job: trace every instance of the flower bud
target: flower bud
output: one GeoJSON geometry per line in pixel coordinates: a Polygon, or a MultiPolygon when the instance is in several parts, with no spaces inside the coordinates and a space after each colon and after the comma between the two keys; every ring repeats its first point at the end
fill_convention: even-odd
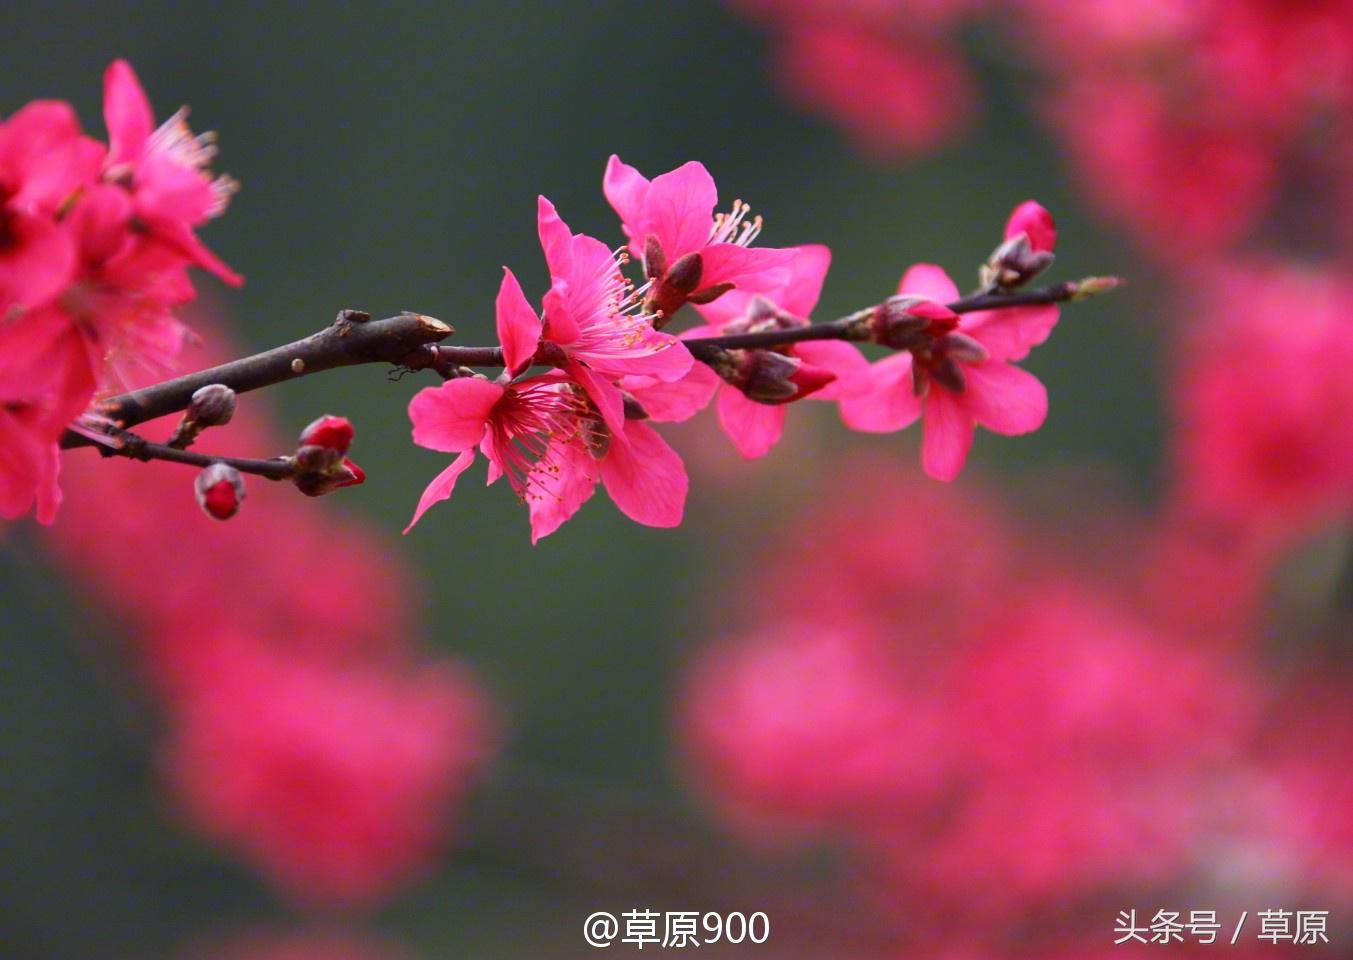
{"type": "Polygon", "coordinates": [[[1030,200],[1017,206],[1011,214],[1006,224],[1003,243],[997,247],[980,271],[981,283],[987,287],[1013,288],[1023,285],[1048,268],[1055,259],[1053,253],[1056,241],[1056,226],[1051,214],[1037,202],[1030,200]]]}
{"type": "Polygon", "coordinates": [[[323,470],[310,470],[300,469],[292,478],[293,484],[305,495],[315,497],[326,495],[339,488],[362,484],[366,478],[365,472],[354,462],[344,457],[340,462],[329,466],[323,470]]]}
{"type": "Polygon", "coordinates": [[[1004,235],[1007,240],[1022,234],[1027,237],[1031,250],[1037,253],[1053,253],[1056,241],[1056,224],[1050,212],[1032,199],[1018,205],[1012,212],[1006,224],[1004,235]]]}
{"type": "Polygon", "coordinates": [[[942,336],[955,328],[959,321],[959,315],[943,304],[931,299],[912,295],[897,295],[886,300],[874,310],[870,323],[870,340],[895,350],[912,349],[928,345],[934,338],[942,336]]]}
{"type": "Polygon", "coordinates": [[[1127,282],[1122,277],[1110,276],[1084,278],[1074,283],[1074,291],[1071,297],[1072,300],[1080,300],[1111,291],[1127,282]]]}
{"type": "Polygon", "coordinates": [[[683,256],[669,266],[663,277],[654,281],[644,305],[645,311],[654,315],[654,328],[661,329],[698,288],[703,270],[703,260],[700,252],[692,252],[683,256]]]}
{"type": "Polygon", "coordinates": [[[186,412],[188,416],[204,427],[222,426],[230,421],[236,409],[236,392],[223,384],[212,384],[203,387],[194,392],[186,412]]]}
{"type": "Polygon", "coordinates": [[[300,437],[300,446],[318,446],[342,455],[348,451],[354,438],[355,432],[351,423],[346,417],[326,415],[316,419],[303,430],[300,437]]]}
{"type": "Polygon", "coordinates": [[[168,441],[168,445],[180,449],[187,449],[206,428],[224,425],[230,421],[236,408],[236,394],[232,389],[222,384],[210,384],[195,391],[174,432],[168,441]]]}
{"type": "Polygon", "coordinates": [[[726,366],[716,366],[715,370],[728,382],[743,392],[749,399],[766,404],[781,404],[801,399],[825,387],[836,379],[835,373],[804,363],[800,358],[771,350],[730,350],[733,362],[726,366]]]}
{"type": "Polygon", "coordinates": [[[201,509],[209,516],[219,520],[228,520],[237,513],[246,493],[242,477],[237,469],[222,462],[215,462],[204,469],[197,477],[195,483],[195,495],[201,509]]]}

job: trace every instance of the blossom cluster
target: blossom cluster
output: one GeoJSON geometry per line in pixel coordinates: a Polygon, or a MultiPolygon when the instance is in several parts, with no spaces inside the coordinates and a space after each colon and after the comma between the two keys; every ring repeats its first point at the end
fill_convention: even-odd
{"type": "MultiPolygon", "coordinates": [[[[740,200],[718,215],[716,183],[703,165],[693,161],[651,180],[613,155],[602,185],[629,242],[618,254],[597,238],[573,232],[547,198],[539,198],[536,223],[552,283],[537,310],[506,267],[495,306],[504,372],[494,380],[468,369],[455,370],[441,387],[423,389],[409,404],[415,443],[458,456],[426,488],[409,528],[434,504],[451,497],[458,479],[482,452],[489,463],[489,483],[503,475],[529,510],[533,541],[556,530],[602,485],[622,513],[647,526],[670,527],[681,523],[689,482],[682,460],[649,422],[684,422],[714,400],[720,425],[743,457],[765,456],[783,434],[787,405],[805,398],[835,402],[846,425],[873,433],[900,430],[925,416],[924,467],[931,476],[949,481],[958,475],[972,445],[975,425],[1009,436],[1037,430],[1047,415],[1047,392],[1034,376],[1014,364],[1047,338],[1059,317],[1056,303],[957,312],[960,291],[940,267],[921,263],[906,271],[894,296],[849,318],[838,339],[804,339],[766,348],[724,347],[741,334],[801,332],[809,328],[832,257],[826,246],[753,247],[763,225],[740,200]],[[675,336],[666,330],[676,311],[689,303],[704,322],[675,336]],[[896,352],[872,364],[853,341],[868,341],[896,352]],[[627,280],[621,268],[634,257],[643,267],[643,284],[627,280]],[[553,369],[531,373],[542,362],[553,369]]],[[[982,272],[984,291],[1010,293],[1051,264],[1057,232],[1050,213],[1030,200],[1011,213],[1001,242],[982,272]]]]}
{"type": "Polygon", "coordinates": [[[241,279],[197,238],[196,228],[224,211],[236,185],[229,177],[212,175],[208,167],[216,152],[213,136],[192,134],[183,108],[158,127],[136,75],[124,60],[110,65],[104,77],[104,111],[108,143],[85,136],[73,109],[65,102],[42,100],[26,105],[0,123],[0,452],[0,517],[13,518],[35,509],[39,520],[50,524],[60,503],[58,441],[99,390],[125,388],[138,371],[164,372],[174,366],[184,339],[184,328],[172,311],[195,296],[187,269],[198,266],[235,285],[241,279]]]}
{"type": "Polygon", "coordinates": [[[1019,83],[1037,91],[1037,107],[1061,142],[1086,193],[1104,212],[1162,260],[1197,257],[1235,246],[1276,209],[1285,177],[1313,178],[1335,193],[1341,214],[1313,211],[1349,243],[1353,200],[1347,170],[1353,155],[1353,10],[1346,0],[1164,0],[1128,4],[1113,0],[890,0],[859,2],[729,0],[739,13],[766,24],[776,39],[772,62],[788,95],[809,109],[830,116],[872,154],[898,156],[936,149],[952,140],[977,112],[978,82],[966,63],[960,35],[973,26],[984,27],[1034,72],[1019,83]]]}
{"type": "MultiPolygon", "coordinates": [[[[255,869],[289,900],[305,907],[358,907],[378,904],[434,866],[454,831],[458,809],[494,746],[494,711],[472,671],[458,661],[430,661],[417,650],[417,577],[368,526],[323,509],[296,511],[289,491],[272,485],[253,491],[247,508],[226,525],[209,520],[183,492],[180,466],[72,457],[68,499],[46,542],[62,567],[125,628],[127,655],[162,711],[160,770],[182,821],[255,869]],[[209,537],[210,550],[192,547],[209,537]]],[[[224,453],[279,441],[261,406],[251,405],[212,433],[224,453]]],[[[209,318],[195,318],[207,359],[225,356],[209,318]]],[[[146,426],[152,435],[169,435],[176,423],[170,417],[146,426]]]]}
{"type": "Polygon", "coordinates": [[[1172,517],[1120,516],[1091,531],[1082,520],[1064,541],[1012,518],[1013,507],[970,483],[958,488],[926,484],[891,463],[851,461],[821,477],[809,507],[781,518],[789,534],[732,580],[720,635],[696,654],[680,687],[673,729],[691,781],[728,826],[752,843],[782,848],[809,842],[842,842],[851,852],[849,873],[862,901],[884,905],[913,952],[952,946],[956,934],[978,954],[1003,955],[1046,922],[1091,944],[1104,936],[1098,905],[1117,896],[1197,890],[1219,900],[1319,899],[1321,905],[1353,903],[1347,767],[1332,758],[1350,747],[1347,705],[1339,703],[1340,676],[1313,663],[1293,664],[1285,685],[1265,676],[1254,595],[1264,574],[1254,557],[1217,549],[1207,578],[1202,564],[1162,570],[1161,557],[1207,549],[1172,517]],[[1181,582],[1189,593],[1236,606],[1227,629],[1204,630],[1178,607],[1181,582]]]}

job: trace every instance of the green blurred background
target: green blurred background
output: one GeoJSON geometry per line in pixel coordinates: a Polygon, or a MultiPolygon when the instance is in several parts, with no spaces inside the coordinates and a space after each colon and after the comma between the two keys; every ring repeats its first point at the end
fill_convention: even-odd
{"type": "MultiPolygon", "coordinates": [[[[15,4],[0,11],[0,114],[40,95],[74,101],[91,131],[99,132],[100,75],[115,56],[133,61],[161,117],[189,102],[194,128],[219,130],[223,150],[216,166],[244,183],[227,216],[205,230],[205,240],[248,279],[238,293],[198,280],[247,345],[262,348],[317,330],[339,309],[418,310],[455,323],[460,343],[492,342],[492,300],[505,263],[534,297],[547,281],[533,222],[536,193],[549,195],[573,227],[619,243],[619,225],[600,193],[601,170],[612,151],[651,175],[694,157],[711,167],[725,203],[742,196],[767,218],[762,243],[826,242],[836,254],[819,315],[831,317],[888,294],[909,262],[938,261],[968,283],[1015,202],[1035,195],[1058,214],[1062,242],[1056,278],[1119,271],[1135,281],[1123,295],[1069,314],[1058,335],[1027,364],[1049,386],[1053,408],[1045,429],[1018,442],[982,434],[972,457],[977,471],[1029,485],[1050,462],[1105,463],[1137,496],[1150,497],[1161,450],[1152,341],[1159,298],[1147,269],[1085,213],[1012,74],[985,74],[986,111],[973,135],[941,155],[891,169],[861,159],[832,127],[783,104],[767,76],[763,40],[716,3],[268,4],[15,4]]],[[[745,855],[703,821],[672,763],[666,727],[675,664],[706,634],[720,580],[780,526],[785,505],[833,451],[855,444],[915,461],[916,437],[851,438],[815,409],[790,434],[821,421],[823,441],[774,453],[749,482],[729,483],[724,472],[694,472],[688,525],[676,532],[629,524],[599,497],[556,535],[531,548],[524,513],[504,490],[470,482],[400,545],[427,580],[427,648],[468,658],[505,710],[511,733],[501,767],[474,799],[468,846],[370,924],[410,943],[419,956],[531,956],[548,947],[582,950],[577,928],[588,911],[663,904],[663,850],[686,862],[689,908],[716,909],[738,885],[745,855]]],[[[168,822],[152,769],[153,722],[101,642],[119,629],[64,585],[26,524],[0,535],[0,956],[18,958],[170,957],[186,940],[241,923],[286,921],[260,881],[168,822]]],[[[308,379],[269,392],[288,431],[327,411],[352,416],[369,483],[342,495],[342,505],[394,536],[444,457],[411,447],[404,405],[422,380],[387,383],[382,370],[363,368],[308,379]]]]}

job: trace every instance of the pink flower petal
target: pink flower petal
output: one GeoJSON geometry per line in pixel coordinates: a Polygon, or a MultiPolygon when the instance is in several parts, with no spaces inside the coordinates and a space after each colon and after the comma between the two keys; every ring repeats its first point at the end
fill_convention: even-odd
{"type": "Polygon", "coordinates": [[[996,433],[1007,435],[1019,435],[1037,430],[1047,418],[1048,402],[1046,388],[1035,376],[1020,368],[1009,364],[994,361],[976,365],[965,365],[966,390],[963,396],[964,405],[979,424],[996,433]]]}
{"type": "Polygon", "coordinates": [[[746,459],[755,459],[766,455],[782,436],[786,417],[786,406],[761,404],[749,399],[737,389],[730,386],[724,386],[718,393],[716,410],[720,424],[740,454],[746,459]]]}
{"type": "Polygon", "coordinates": [[[424,448],[446,452],[455,452],[472,449],[481,442],[494,407],[504,393],[504,387],[476,377],[452,379],[437,387],[425,388],[415,395],[409,404],[409,413],[413,426],[413,441],[424,448]]]}
{"type": "Polygon", "coordinates": [[[41,307],[62,291],[71,279],[76,265],[76,248],[71,236],[48,218],[13,214],[8,217],[9,242],[0,246],[0,315],[8,314],[10,308],[17,305],[27,309],[41,307]]]}
{"type": "Polygon", "coordinates": [[[837,380],[813,394],[814,398],[824,400],[839,400],[848,396],[860,396],[872,390],[871,366],[855,344],[849,342],[824,340],[820,341],[805,341],[794,346],[793,353],[812,365],[835,374],[837,380]]]}
{"type": "Polygon", "coordinates": [[[925,400],[924,432],[922,456],[923,468],[928,475],[941,481],[952,481],[960,473],[972,444],[974,432],[974,420],[961,399],[937,385],[933,385],[925,400]]]}
{"type": "Polygon", "coordinates": [[[1033,347],[1041,344],[1047,339],[1059,318],[1059,307],[1054,304],[1036,306],[1010,307],[997,310],[981,311],[963,315],[958,330],[980,341],[994,361],[1017,361],[1025,358],[1033,347]]]}
{"type": "Polygon", "coordinates": [[[572,232],[564,221],[560,218],[554,205],[545,196],[538,196],[538,235],[552,277],[568,277],[573,269],[572,232]]]}
{"type": "MultiPolygon", "coordinates": [[[[656,234],[670,265],[685,254],[701,250],[707,242],[713,223],[713,213],[717,200],[717,189],[712,177],[702,163],[691,161],[672,171],[661,175],[651,182],[644,201],[643,232],[656,234]]],[[[638,237],[638,242],[642,244],[644,237],[638,237]]]]}
{"type": "Polygon", "coordinates": [[[530,364],[538,345],[542,330],[542,322],[527,300],[515,276],[509,268],[505,267],[496,302],[496,321],[498,338],[504,353],[505,365],[510,374],[514,375],[530,364]]]}
{"type": "Polygon", "coordinates": [[[953,281],[943,269],[937,265],[921,263],[913,265],[906,271],[898,285],[898,293],[924,296],[945,305],[960,298],[958,289],[953,281]]]}
{"type": "Polygon", "coordinates": [[[641,234],[644,204],[651,183],[635,168],[623,163],[616,154],[609,158],[603,181],[603,191],[608,201],[621,219],[626,234],[630,239],[630,251],[637,258],[642,258],[645,237],[641,234]]]}
{"type": "Polygon", "coordinates": [[[632,375],[623,377],[618,385],[635,397],[648,415],[649,420],[656,422],[683,422],[708,405],[722,381],[706,364],[695,362],[685,376],[674,382],[665,382],[653,377],[632,375]]]}
{"type": "Polygon", "coordinates": [[[619,509],[636,522],[653,527],[674,527],[681,523],[689,484],[684,465],[676,453],[653,428],[638,422],[632,422],[626,427],[627,443],[622,445],[613,444],[602,462],[601,474],[608,493],[619,509]]]}
{"type": "Polygon", "coordinates": [[[110,150],[107,161],[110,166],[137,162],[141,159],[146,142],[155,127],[151,106],[133,69],[126,60],[116,60],[107,69],[104,76],[104,118],[110,141],[110,150]]]}
{"type": "Polygon", "coordinates": [[[474,462],[475,452],[472,448],[460,453],[451,464],[434,478],[425,489],[420,499],[414,514],[408,526],[402,531],[406,536],[429,508],[439,502],[449,499],[453,492],[458,477],[474,462]]]}
{"type": "Polygon", "coordinates": [[[843,421],[853,429],[868,432],[893,432],[907,427],[922,415],[922,401],[914,393],[912,379],[912,359],[910,354],[905,352],[881,359],[871,367],[869,388],[857,394],[843,397],[840,402],[840,410],[843,421]]]}
{"type": "Polygon", "coordinates": [[[606,426],[612,431],[612,445],[624,443],[625,418],[623,397],[618,387],[606,377],[575,361],[570,361],[566,369],[573,378],[586,392],[601,414],[606,426]]]}
{"type": "Polygon", "coordinates": [[[588,452],[578,444],[552,441],[550,449],[532,471],[529,487],[532,492],[527,499],[533,545],[556,530],[576,513],[594,493],[598,479],[599,468],[588,452]]]}
{"type": "Polygon", "coordinates": [[[716,243],[705,247],[702,252],[703,270],[700,284],[701,288],[723,283],[732,283],[736,288],[750,292],[772,293],[792,280],[791,268],[796,256],[797,248],[775,248],[745,247],[730,243],[716,243]]]}
{"type": "Polygon", "coordinates": [[[1006,224],[1004,236],[1008,239],[1022,233],[1028,237],[1033,250],[1041,252],[1052,252],[1056,241],[1056,229],[1055,222],[1050,212],[1035,201],[1029,200],[1017,206],[1012,212],[1006,224]]]}

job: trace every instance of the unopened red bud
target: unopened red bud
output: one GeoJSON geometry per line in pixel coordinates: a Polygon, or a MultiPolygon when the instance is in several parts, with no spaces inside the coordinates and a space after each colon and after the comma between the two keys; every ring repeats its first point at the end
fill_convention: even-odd
{"type": "Polygon", "coordinates": [[[1018,205],[1012,212],[1006,224],[1004,235],[1007,240],[1022,234],[1027,237],[1031,248],[1035,252],[1051,253],[1054,249],[1056,241],[1056,228],[1055,221],[1050,212],[1035,201],[1029,200],[1018,205]]]}
{"type": "Polygon", "coordinates": [[[665,253],[657,236],[649,233],[645,238],[643,255],[645,275],[652,280],[660,280],[667,272],[667,262],[665,253]]]}
{"type": "Polygon", "coordinates": [[[228,520],[236,514],[245,496],[245,489],[242,477],[237,469],[221,462],[217,462],[210,465],[199,474],[195,482],[195,495],[200,507],[207,515],[219,520],[228,520]]]}
{"type": "Polygon", "coordinates": [[[356,432],[349,420],[340,416],[326,415],[318,418],[306,427],[301,434],[299,443],[303,446],[317,446],[343,455],[350,447],[356,432]]]}

